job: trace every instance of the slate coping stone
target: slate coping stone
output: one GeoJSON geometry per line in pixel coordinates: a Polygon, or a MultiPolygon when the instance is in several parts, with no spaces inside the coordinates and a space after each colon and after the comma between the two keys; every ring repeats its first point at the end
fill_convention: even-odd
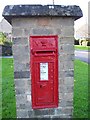
{"type": "Polygon", "coordinates": [[[68,6],[60,5],[6,5],[4,9],[2,15],[10,24],[12,20],[12,18],[25,17],[41,17],[39,16],[45,17],[43,16],[48,17],[46,16],[52,17],[50,16],[55,17],[72,17],[76,20],[82,17],[83,15],[82,11],[79,6],[73,5],[66,5],[68,6]]]}

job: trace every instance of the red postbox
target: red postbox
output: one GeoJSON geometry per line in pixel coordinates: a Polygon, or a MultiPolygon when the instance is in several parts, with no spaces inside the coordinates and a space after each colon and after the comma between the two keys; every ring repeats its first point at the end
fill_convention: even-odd
{"type": "Polygon", "coordinates": [[[31,57],[30,55],[31,73],[32,85],[31,83],[32,89],[32,107],[33,109],[44,108],[50,108],[57,107],[58,105],[58,36],[30,36],[30,51],[31,57]]]}

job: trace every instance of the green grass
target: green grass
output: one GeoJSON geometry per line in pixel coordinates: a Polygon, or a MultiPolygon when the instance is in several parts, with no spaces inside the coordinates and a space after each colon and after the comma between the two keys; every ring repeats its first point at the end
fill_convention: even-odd
{"type": "Polygon", "coordinates": [[[88,64],[80,61],[79,60],[75,60],[75,64],[74,79],[74,117],[77,118],[88,118],[88,64]]]}
{"type": "Polygon", "coordinates": [[[85,46],[75,45],[75,49],[78,50],[90,50],[90,46],[85,46]]]}
{"type": "MultiPolygon", "coordinates": [[[[88,116],[88,64],[85,63],[78,60],[75,60],[75,72],[74,89],[74,112],[73,114],[74,118],[87,118],[88,116]]],[[[2,61],[3,61],[2,64],[2,92],[3,93],[2,96],[2,114],[3,118],[16,118],[16,105],[15,100],[16,102],[15,97],[14,85],[13,68],[13,59],[9,58],[3,58],[2,61]]]]}
{"type": "Polygon", "coordinates": [[[0,59],[0,120],[1,120],[2,116],[2,73],[1,75],[2,71],[2,59],[0,59]]]}
{"type": "Polygon", "coordinates": [[[14,87],[15,89],[14,84],[14,78],[13,71],[14,73],[13,68],[13,59],[9,58],[3,58],[2,61],[2,118],[16,118],[16,107],[15,94],[14,87]]]}

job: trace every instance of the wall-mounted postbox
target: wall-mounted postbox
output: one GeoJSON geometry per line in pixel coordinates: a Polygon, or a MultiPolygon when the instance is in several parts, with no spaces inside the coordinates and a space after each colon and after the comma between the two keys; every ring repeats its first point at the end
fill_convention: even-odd
{"type": "Polygon", "coordinates": [[[42,108],[57,107],[58,105],[58,36],[31,36],[30,39],[30,51],[31,55],[30,57],[31,71],[32,87],[32,107],[33,109],[42,108]]]}

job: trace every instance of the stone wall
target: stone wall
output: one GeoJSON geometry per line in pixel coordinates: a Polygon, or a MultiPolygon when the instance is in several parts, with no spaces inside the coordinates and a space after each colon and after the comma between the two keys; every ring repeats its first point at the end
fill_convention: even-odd
{"type": "Polygon", "coordinates": [[[13,30],[12,34],[13,38],[13,48],[14,64],[14,68],[15,86],[16,96],[17,116],[19,118],[64,118],[68,118],[72,117],[73,111],[73,94],[74,78],[73,80],[74,74],[74,67],[73,63],[74,57],[74,19],[70,17],[36,17],[37,18],[33,17],[29,18],[16,18],[12,19],[12,26],[13,30]],[[58,70],[58,79],[59,83],[58,86],[59,100],[59,104],[58,108],[50,108],[33,110],[31,104],[31,81],[30,62],[30,45],[29,40],[30,36],[34,36],[36,35],[58,35],[58,65],[59,63],[58,70]]]}

